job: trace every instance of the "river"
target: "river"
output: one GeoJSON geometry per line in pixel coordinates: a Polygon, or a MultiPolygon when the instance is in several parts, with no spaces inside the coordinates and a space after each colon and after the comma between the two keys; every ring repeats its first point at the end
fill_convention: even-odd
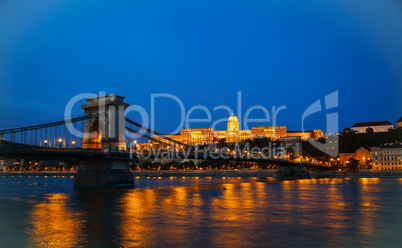
{"type": "Polygon", "coordinates": [[[127,190],[78,190],[72,188],[73,177],[2,176],[0,180],[0,247],[259,247],[263,246],[272,247],[400,247],[402,243],[402,179],[322,179],[279,181],[267,178],[135,178],[136,188],[127,190]]]}

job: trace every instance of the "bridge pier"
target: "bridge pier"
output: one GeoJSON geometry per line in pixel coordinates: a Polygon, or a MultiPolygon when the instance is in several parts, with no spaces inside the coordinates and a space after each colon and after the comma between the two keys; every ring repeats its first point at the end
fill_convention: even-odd
{"type": "Polygon", "coordinates": [[[280,165],[278,170],[275,176],[275,179],[285,180],[298,179],[307,179],[311,178],[310,173],[304,170],[304,167],[303,167],[299,165],[280,165]]]}
{"type": "Polygon", "coordinates": [[[127,158],[122,158],[104,157],[102,158],[85,158],[80,160],[79,168],[75,176],[74,181],[73,187],[76,188],[134,188],[134,181],[133,176],[129,169],[129,162],[127,158]]]}

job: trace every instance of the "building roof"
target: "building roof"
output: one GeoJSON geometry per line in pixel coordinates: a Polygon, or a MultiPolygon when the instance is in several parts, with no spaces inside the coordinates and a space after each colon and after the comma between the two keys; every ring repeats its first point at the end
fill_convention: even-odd
{"type": "Polygon", "coordinates": [[[402,122],[402,117],[397,121],[398,122],[402,122]]]}
{"type": "Polygon", "coordinates": [[[287,133],[310,133],[314,131],[312,130],[307,130],[303,131],[287,131],[287,133]]]}
{"type": "Polygon", "coordinates": [[[267,129],[280,128],[285,128],[285,126],[281,125],[283,126],[278,125],[276,126],[253,126],[252,129],[265,129],[263,128],[267,129]]]}
{"type": "Polygon", "coordinates": [[[194,130],[199,129],[202,130],[200,129],[205,130],[212,130],[212,128],[208,127],[198,127],[194,128],[185,128],[181,130],[194,130]]]}
{"type": "Polygon", "coordinates": [[[364,149],[368,151],[371,151],[371,147],[361,147],[359,148],[355,151],[362,149],[364,149]]]}
{"type": "Polygon", "coordinates": [[[238,122],[238,120],[236,116],[234,114],[234,113],[229,117],[228,122],[238,122]]]}
{"type": "Polygon", "coordinates": [[[394,125],[388,121],[374,121],[372,122],[362,122],[356,123],[351,127],[361,127],[378,126],[383,126],[394,125]]]}
{"type": "Polygon", "coordinates": [[[378,146],[380,148],[402,148],[402,142],[398,143],[398,142],[394,143],[388,143],[378,146]]]}

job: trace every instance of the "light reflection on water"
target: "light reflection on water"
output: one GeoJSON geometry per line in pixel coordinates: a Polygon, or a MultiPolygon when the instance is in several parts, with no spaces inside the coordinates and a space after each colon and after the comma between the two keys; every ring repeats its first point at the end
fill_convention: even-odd
{"type": "Polygon", "coordinates": [[[402,228],[402,180],[372,179],[319,179],[288,181],[228,178],[224,179],[208,178],[136,178],[137,189],[127,190],[72,190],[72,178],[32,178],[24,177],[8,178],[2,177],[0,181],[0,247],[20,246],[39,247],[132,247],[199,246],[247,247],[264,246],[317,246],[336,247],[340,246],[361,247],[396,246],[402,242],[399,232],[402,228]],[[35,182],[41,182],[42,186],[35,186],[35,182]]]}
{"type": "Polygon", "coordinates": [[[50,194],[45,196],[42,203],[33,206],[30,221],[31,224],[27,230],[30,235],[28,242],[29,246],[34,247],[74,247],[81,243],[84,237],[83,236],[82,228],[84,223],[81,212],[75,211],[70,211],[68,204],[68,194],[58,193],[60,194],[50,194]]]}

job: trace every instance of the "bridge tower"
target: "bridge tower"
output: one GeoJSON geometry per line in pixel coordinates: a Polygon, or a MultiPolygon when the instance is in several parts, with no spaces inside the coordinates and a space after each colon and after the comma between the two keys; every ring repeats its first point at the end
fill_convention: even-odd
{"type": "Polygon", "coordinates": [[[293,160],[297,160],[301,158],[302,154],[302,140],[300,136],[296,136],[294,137],[284,137],[279,140],[282,147],[283,145],[286,149],[286,147],[290,147],[288,150],[290,157],[294,158],[293,159],[293,160]]]}
{"type": "MultiPolygon", "coordinates": [[[[290,163],[287,165],[285,164],[280,166],[275,176],[276,179],[286,180],[293,179],[303,179],[310,178],[310,173],[306,171],[302,165],[297,163],[290,163]]],[[[284,137],[279,140],[281,145],[285,148],[289,147],[285,152],[289,154],[290,159],[296,161],[301,161],[302,155],[302,140],[300,136],[294,137],[284,137]]]]}
{"type": "Polygon", "coordinates": [[[87,99],[87,104],[81,106],[85,111],[85,115],[93,115],[97,114],[98,116],[85,120],[84,137],[82,143],[82,147],[85,148],[102,149],[106,151],[110,148],[114,149],[117,147],[120,149],[126,149],[125,130],[125,110],[129,105],[128,103],[124,103],[124,97],[118,96],[112,94],[93,98],[87,99]]]}

